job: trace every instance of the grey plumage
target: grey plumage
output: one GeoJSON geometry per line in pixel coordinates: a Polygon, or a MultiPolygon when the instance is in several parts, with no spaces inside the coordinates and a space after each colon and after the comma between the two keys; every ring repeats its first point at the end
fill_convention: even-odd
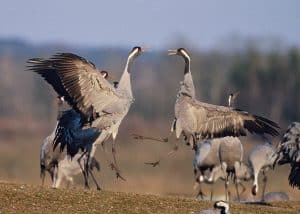
{"type": "MultiPolygon", "coordinates": [[[[47,170],[50,175],[52,182],[52,187],[58,188],[60,185],[62,180],[66,179],[70,182],[73,182],[73,176],[78,174],[82,172],[79,164],[83,164],[87,160],[87,156],[85,156],[81,159],[78,158],[82,155],[78,154],[71,159],[67,155],[66,151],[61,152],[59,148],[54,148],[55,135],[57,126],[57,124],[54,130],[48,137],[46,137],[41,146],[40,155],[40,166],[41,172],[42,184],[44,184],[45,174],[47,170]]],[[[98,161],[94,158],[93,158],[90,165],[90,170],[93,170],[94,167],[100,170],[98,161]]]]}
{"type": "Polygon", "coordinates": [[[299,188],[300,190],[300,123],[298,122],[292,122],[294,123],[290,124],[277,148],[276,152],[277,156],[274,164],[282,165],[285,164],[290,164],[291,168],[290,173],[288,178],[290,186],[299,188]]]}
{"type": "Polygon", "coordinates": [[[290,199],[288,194],[284,192],[270,192],[266,194],[265,193],[264,200],[265,198],[265,202],[272,202],[281,201],[279,202],[285,201],[289,201],[290,199]]]}
{"type": "Polygon", "coordinates": [[[213,139],[212,142],[219,142],[219,148],[217,152],[218,158],[220,165],[216,166],[213,170],[211,175],[209,179],[211,181],[215,181],[221,177],[224,177],[224,173],[220,172],[223,171],[227,174],[231,175],[235,173],[235,168],[236,164],[240,164],[242,162],[243,158],[243,147],[239,139],[235,137],[223,137],[225,138],[221,138],[213,139]]]}
{"type": "MultiPolygon", "coordinates": [[[[101,135],[95,140],[92,148],[88,144],[88,152],[93,158],[97,144],[103,144],[108,138],[113,137],[112,151],[114,160],[112,166],[116,171],[117,177],[121,177],[116,161],[115,152],[115,141],[121,122],[128,112],[133,100],[130,77],[130,66],[134,59],[143,51],[141,47],[134,47],[128,57],[126,65],[117,88],[116,88],[105,79],[96,68],[95,65],[83,58],[74,54],[68,53],[57,54],[49,59],[33,59],[29,60],[29,69],[43,77],[53,88],[60,96],[63,96],[70,106],[80,115],[82,127],[84,131],[83,135],[76,137],[81,137],[86,134],[90,135],[96,128],[101,135]],[[88,131],[83,128],[88,125],[92,126],[88,131]]],[[[68,142],[60,144],[62,145],[68,145],[68,142]]],[[[62,139],[66,139],[64,136],[62,139]]]]}
{"type": "MultiPolygon", "coordinates": [[[[196,178],[195,188],[197,183],[199,184],[200,188],[198,194],[202,199],[204,194],[202,191],[201,183],[209,183],[214,186],[215,180],[213,183],[212,181],[208,182],[207,177],[209,176],[208,174],[212,171],[215,166],[219,164],[219,158],[218,153],[220,141],[218,139],[217,141],[211,140],[204,140],[203,142],[199,142],[196,144],[195,151],[194,162],[193,162],[195,178],[196,178]]],[[[213,193],[213,189],[211,189],[211,200],[213,193]]]]}
{"type": "MultiPolygon", "coordinates": [[[[264,183],[262,196],[264,195],[267,179],[266,172],[271,168],[273,168],[273,165],[276,157],[275,154],[275,149],[273,145],[268,142],[265,143],[256,145],[250,152],[248,158],[248,162],[253,174],[253,180],[252,194],[256,195],[259,189],[258,180],[259,173],[262,172],[264,178],[263,179],[263,183],[264,183]]],[[[262,197],[263,201],[265,199],[262,197]]]]}
{"type": "Polygon", "coordinates": [[[252,149],[249,154],[248,159],[248,164],[242,163],[242,149],[240,149],[242,145],[237,142],[235,143],[229,143],[220,144],[220,151],[224,150],[220,154],[220,160],[222,164],[214,168],[209,179],[211,182],[215,181],[221,177],[224,177],[224,171],[233,174],[235,182],[243,187],[244,192],[245,188],[241,182],[246,181],[253,180],[252,194],[256,195],[258,191],[259,187],[258,180],[259,173],[262,172],[263,176],[263,186],[262,201],[264,201],[264,195],[267,179],[266,173],[273,165],[275,158],[274,154],[275,150],[273,146],[268,142],[264,144],[259,144],[252,149]],[[221,156],[223,153],[223,157],[221,156]],[[230,168],[227,167],[230,166],[230,168]]]}
{"type": "Polygon", "coordinates": [[[226,163],[227,166],[226,167],[228,171],[233,171],[235,163],[238,162],[240,163],[243,159],[243,147],[241,141],[238,139],[240,138],[232,137],[227,137],[219,139],[221,140],[221,141],[219,149],[219,154],[220,162],[222,163],[226,163]]]}
{"type": "Polygon", "coordinates": [[[211,169],[218,163],[219,163],[218,153],[220,142],[220,141],[215,139],[213,140],[207,140],[197,143],[197,146],[195,150],[194,169],[197,170],[197,169],[202,170],[211,169]]]}
{"type": "Polygon", "coordinates": [[[180,87],[175,105],[175,128],[176,136],[178,139],[182,133],[185,136],[188,142],[192,141],[196,144],[197,139],[205,139],[229,136],[246,136],[246,129],[251,133],[261,134],[259,135],[268,134],[275,136],[279,134],[277,130],[280,127],[274,122],[262,117],[250,114],[247,112],[229,107],[213,105],[198,101],[195,97],[195,90],[190,69],[190,57],[187,51],[182,48],[175,50],[170,50],[170,55],[177,55],[182,56],[185,62],[184,75],[184,80],[180,83],[180,87]]]}
{"type": "MultiPolygon", "coordinates": [[[[219,149],[218,152],[218,156],[220,163],[220,164],[214,167],[210,176],[208,180],[211,182],[214,182],[220,178],[225,179],[225,195],[227,200],[228,192],[228,186],[229,178],[232,177],[236,185],[236,189],[238,197],[239,199],[238,184],[239,184],[243,186],[239,181],[236,176],[236,170],[238,170],[237,167],[240,167],[243,159],[243,147],[239,138],[235,137],[226,137],[222,138],[214,139],[214,141],[220,141],[219,149]]],[[[244,186],[243,189],[245,189],[244,186]]]]}
{"type": "Polygon", "coordinates": [[[55,128],[53,132],[48,136],[46,137],[41,145],[40,150],[40,176],[42,180],[42,186],[44,183],[45,175],[46,171],[48,171],[50,175],[52,182],[54,179],[54,172],[56,167],[58,167],[58,162],[63,159],[64,154],[61,153],[58,149],[54,150],[53,147],[53,143],[55,136],[56,125],[55,128]]]}

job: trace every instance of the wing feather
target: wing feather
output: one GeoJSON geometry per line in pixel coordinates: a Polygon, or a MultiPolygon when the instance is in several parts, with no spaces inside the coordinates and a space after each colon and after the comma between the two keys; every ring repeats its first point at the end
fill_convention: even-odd
{"type": "Polygon", "coordinates": [[[279,132],[276,130],[280,127],[276,123],[268,119],[258,116],[250,114],[244,111],[223,106],[218,106],[210,104],[204,103],[191,99],[190,105],[192,109],[197,120],[197,124],[196,133],[200,135],[202,139],[203,138],[211,138],[229,136],[245,136],[247,129],[250,133],[263,134],[269,134],[273,136],[279,135],[279,132]]]}
{"type": "Polygon", "coordinates": [[[51,85],[58,94],[65,97],[65,99],[74,109],[87,117],[94,113],[91,109],[99,114],[108,106],[118,101],[120,97],[115,88],[105,79],[91,62],[81,57],[71,53],[59,53],[47,60],[38,58],[32,59],[28,61],[30,70],[40,75],[51,85]]]}

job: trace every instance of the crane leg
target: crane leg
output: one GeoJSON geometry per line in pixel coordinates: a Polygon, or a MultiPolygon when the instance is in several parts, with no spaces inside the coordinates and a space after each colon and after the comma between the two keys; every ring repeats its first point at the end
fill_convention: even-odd
{"type": "Polygon", "coordinates": [[[228,186],[225,180],[225,201],[228,201],[228,186]]]}
{"type": "Polygon", "coordinates": [[[138,140],[142,140],[143,143],[143,140],[150,140],[164,143],[169,141],[169,138],[170,134],[169,136],[164,138],[154,137],[145,136],[137,134],[132,134],[134,139],[138,140]]]}
{"type": "Polygon", "coordinates": [[[102,190],[98,183],[97,182],[96,178],[95,178],[91,169],[90,168],[88,169],[92,178],[92,179],[94,182],[96,186],[97,190],[102,190]]]}
{"type": "Polygon", "coordinates": [[[240,194],[241,195],[245,192],[246,188],[244,184],[240,182],[239,183],[239,184],[242,188],[242,190],[240,194]]]}
{"type": "Polygon", "coordinates": [[[239,182],[237,181],[235,181],[235,185],[236,193],[238,198],[238,202],[240,202],[240,195],[238,190],[238,186],[239,182]]]}
{"type": "MultiPolygon", "coordinates": [[[[168,152],[166,156],[161,157],[159,160],[155,161],[146,162],[145,164],[150,165],[153,167],[155,167],[159,165],[163,159],[165,159],[175,153],[176,150],[177,152],[178,148],[178,140],[180,139],[177,139],[175,143],[175,145],[170,152],[168,152]]],[[[168,137],[163,139],[163,140],[168,139],[169,139],[169,138],[172,133],[170,133],[168,137]]],[[[166,142],[168,141],[163,141],[166,142]]]]}
{"type": "Polygon", "coordinates": [[[45,172],[43,173],[41,173],[42,184],[40,185],[44,186],[45,176],[45,172]]]}
{"type": "Polygon", "coordinates": [[[265,196],[265,192],[267,180],[267,177],[264,170],[263,172],[263,177],[264,175],[263,179],[263,183],[262,194],[262,199],[261,199],[263,203],[265,201],[264,196],[265,196]]]}
{"type": "Polygon", "coordinates": [[[215,184],[211,184],[211,188],[210,201],[212,201],[213,197],[214,186],[213,185],[215,184]]]}
{"type": "Polygon", "coordinates": [[[228,182],[229,184],[228,177],[230,175],[227,175],[225,181],[225,186],[224,184],[225,188],[225,200],[228,201],[230,200],[229,197],[230,194],[228,190],[228,182]]]}
{"type": "Polygon", "coordinates": [[[200,181],[199,184],[199,190],[196,196],[197,199],[200,195],[201,199],[202,200],[203,200],[205,195],[202,190],[202,186],[200,181]]]}
{"type": "Polygon", "coordinates": [[[81,164],[81,159],[85,156],[83,155],[87,154],[87,151],[85,151],[85,153],[84,151],[80,157],[79,157],[77,161],[79,165],[81,170],[84,177],[84,182],[85,188],[88,188],[89,190],[88,178],[87,174],[85,170],[87,169],[85,169],[86,167],[86,163],[84,168],[81,164]]]}
{"type": "Polygon", "coordinates": [[[56,188],[56,185],[58,177],[58,167],[56,166],[55,165],[53,174],[52,178],[53,176],[52,183],[52,187],[55,188],[56,188]]]}
{"type": "Polygon", "coordinates": [[[113,163],[111,165],[112,170],[115,170],[116,174],[116,177],[122,179],[124,181],[125,181],[127,180],[123,177],[122,177],[117,163],[116,156],[115,140],[113,139],[112,145],[112,149],[113,163]]]}
{"type": "Polygon", "coordinates": [[[89,170],[90,166],[89,168],[90,164],[90,152],[87,152],[87,158],[86,159],[84,168],[86,175],[87,179],[89,176],[89,170]]]}
{"type": "Polygon", "coordinates": [[[175,142],[175,144],[173,148],[170,152],[167,153],[167,156],[170,156],[175,153],[178,149],[178,144],[179,138],[177,138],[175,142]]]}

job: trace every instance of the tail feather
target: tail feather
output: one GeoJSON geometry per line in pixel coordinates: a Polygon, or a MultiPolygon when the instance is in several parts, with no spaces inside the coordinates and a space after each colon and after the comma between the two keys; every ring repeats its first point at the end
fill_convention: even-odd
{"type": "Polygon", "coordinates": [[[85,151],[86,146],[90,146],[96,139],[101,133],[98,129],[94,128],[86,128],[82,127],[81,119],[80,115],[73,110],[68,110],[63,112],[58,123],[55,135],[54,144],[54,150],[59,144],[62,152],[66,147],[67,151],[67,154],[73,157],[81,150],[85,151]]]}
{"type": "Polygon", "coordinates": [[[298,164],[293,164],[289,176],[289,183],[293,188],[297,187],[296,188],[300,189],[300,165],[298,164]]]}

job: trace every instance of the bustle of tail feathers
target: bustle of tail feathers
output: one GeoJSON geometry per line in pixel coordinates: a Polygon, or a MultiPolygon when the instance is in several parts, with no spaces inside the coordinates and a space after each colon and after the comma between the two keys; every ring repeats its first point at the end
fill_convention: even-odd
{"type": "Polygon", "coordinates": [[[277,149],[277,154],[278,156],[276,162],[280,165],[288,163],[296,163],[300,162],[300,123],[296,122],[294,122],[290,125],[289,125],[280,143],[278,144],[277,149]]]}
{"type": "Polygon", "coordinates": [[[300,189],[300,164],[296,163],[298,164],[292,164],[290,172],[288,179],[289,180],[289,184],[294,188],[296,187],[296,188],[300,189]]]}
{"type": "Polygon", "coordinates": [[[86,146],[90,146],[96,139],[100,134],[102,132],[95,128],[83,128],[83,124],[82,124],[80,115],[73,110],[68,110],[63,112],[58,123],[53,144],[54,142],[54,150],[59,144],[62,152],[66,147],[67,154],[73,157],[80,151],[78,150],[86,151],[86,146]]]}

